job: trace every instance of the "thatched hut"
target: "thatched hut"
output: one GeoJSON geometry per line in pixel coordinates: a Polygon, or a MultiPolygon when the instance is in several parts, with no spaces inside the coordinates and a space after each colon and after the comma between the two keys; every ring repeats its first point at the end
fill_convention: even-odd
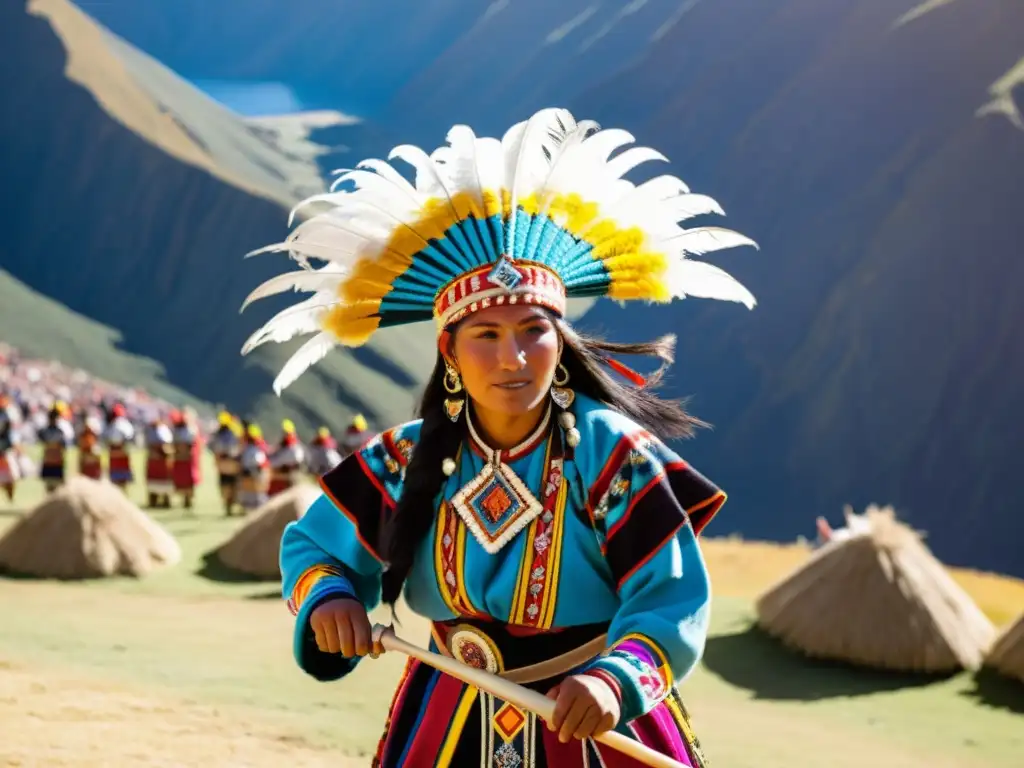
{"type": "Polygon", "coordinates": [[[1024,684],[1024,613],[1018,619],[1003,630],[997,638],[985,660],[985,666],[1008,677],[1017,679],[1024,684]]]}
{"type": "Polygon", "coordinates": [[[109,483],[79,476],[73,478],[14,524],[0,540],[0,571],[39,578],[82,579],[116,576],[143,576],[158,568],[175,564],[181,559],[181,549],[171,534],[130,501],[120,489],[109,483]]]}
{"type": "Polygon", "coordinates": [[[314,485],[302,483],[276,495],[249,516],[231,538],[211,553],[222,565],[241,574],[263,579],[280,578],[279,555],[280,542],[285,527],[303,515],[320,493],[314,485]]]}
{"type": "Polygon", "coordinates": [[[788,646],[812,657],[842,661],[868,667],[897,671],[939,673],[979,667],[995,636],[995,627],[928,549],[919,534],[897,520],[892,508],[869,507],[861,517],[846,508],[848,535],[830,541],[797,570],[767,590],[756,603],[759,626],[788,646]]]}

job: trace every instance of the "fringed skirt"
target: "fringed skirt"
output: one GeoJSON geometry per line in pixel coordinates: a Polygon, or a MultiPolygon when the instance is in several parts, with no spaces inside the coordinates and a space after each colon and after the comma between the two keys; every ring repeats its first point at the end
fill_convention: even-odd
{"type": "MultiPolygon", "coordinates": [[[[419,661],[410,660],[396,692],[373,765],[377,768],[432,768],[439,766],[494,768],[638,768],[644,764],[594,740],[571,740],[563,745],[542,720],[500,699],[461,682],[419,661]]],[[[673,688],[667,697],[650,712],[618,728],[619,732],[692,768],[707,768],[679,693],[673,688]]],[[[522,684],[541,693],[547,693],[564,675],[522,684]]],[[[432,641],[432,651],[439,647],[432,641]]]]}

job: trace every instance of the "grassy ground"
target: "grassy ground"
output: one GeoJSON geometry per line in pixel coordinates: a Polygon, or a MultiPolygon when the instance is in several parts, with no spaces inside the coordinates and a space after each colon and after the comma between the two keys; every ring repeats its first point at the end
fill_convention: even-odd
{"type": "MultiPolygon", "coordinates": [[[[153,513],[180,540],[186,555],[181,565],[146,579],[74,584],[9,580],[0,583],[0,766],[134,766],[151,765],[280,766],[367,765],[404,659],[393,656],[363,663],[351,677],[337,684],[320,684],[300,674],[290,657],[291,618],[278,598],[278,584],[230,582],[204,571],[202,555],[227,537],[238,523],[221,518],[213,484],[206,482],[193,515],[179,509],[153,513]]],[[[704,544],[716,587],[713,634],[702,666],[683,687],[707,751],[718,766],[763,768],[878,765],[921,768],[1018,765],[1024,741],[1024,688],[986,677],[959,676],[934,681],[878,675],[800,660],[751,629],[751,596],[806,556],[800,548],[710,539],[704,544]]],[[[978,574],[956,574],[995,618],[1008,616],[1024,604],[1024,583],[978,574]]],[[[36,482],[26,483],[14,509],[0,506],[0,530],[42,496],[36,482]]],[[[422,640],[424,625],[405,614],[402,634],[422,640]]]]}

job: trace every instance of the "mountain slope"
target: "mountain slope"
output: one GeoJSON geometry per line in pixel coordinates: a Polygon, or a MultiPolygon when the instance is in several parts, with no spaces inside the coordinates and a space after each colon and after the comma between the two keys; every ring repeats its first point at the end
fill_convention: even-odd
{"type": "MultiPolygon", "coordinates": [[[[121,349],[156,360],[171,383],[202,401],[225,403],[268,419],[294,413],[298,425],[340,424],[356,409],[380,424],[409,417],[418,379],[430,365],[393,335],[358,353],[337,355],[322,372],[305,380],[278,403],[269,385],[284,358],[284,349],[263,350],[242,362],[238,355],[244,338],[276,308],[273,302],[237,315],[247,291],[282,267],[271,255],[242,262],[245,252],[283,237],[289,208],[300,196],[324,187],[307,146],[284,152],[288,131],[244,123],[141,53],[116,40],[65,0],[34,0],[28,5],[9,3],[0,8],[0,36],[4,71],[22,73],[8,81],[0,124],[0,162],[6,174],[0,200],[6,214],[3,268],[30,288],[121,334],[121,349]]],[[[347,148],[364,156],[361,146],[347,148]]]]}
{"type": "MultiPolygon", "coordinates": [[[[559,3],[450,0],[415,5],[398,30],[380,23],[399,6],[387,4],[276,7],[265,0],[246,2],[251,22],[216,52],[209,44],[242,5],[225,0],[198,25],[184,2],[131,21],[135,43],[156,29],[172,59],[189,60],[208,77],[292,77],[299,91],[321,82],[342,103],[371,103],[374,117],[399,139],[436,147],[453,120],[467,120],[484,132],[500,131],[536,107],[558,103],[610,125],[623,126],[673,159],[669,170],[723,202],[731,225],[757,239],[763,250],[722,254],[716,261],[743,279],[761,300],[755,312],[693,300],[662,310],[598,303],[583,322],[621,338],[643,338],[671,329],[681,336],[671,392],[694,395],[693,408],[717,427],[684,448],[686,455],[729,490],[732,500],[716,525],[752,536],[786,539],[809,531],[814,514],[837,514],[843,503],[891,502],[928,533],[934,550],[947,561],[1024,574],[1017,513],[1024,499],[1016,484],[1024,435],[1024,346],[1017,289],[1024,277],[1018,253],[1024,227],[1016,213],[1024,177],[1024,133],[1021,119],[1024,6],[1014,0],[795,0],[754,4],[733,0],[643,0],[559,3]]],[[[263,261],[244,264],[245,286],[256,284],[263,261]]],[[[386,150],[365,132],[364,155],[386,150]]],[[[301,380],[303,386],[322,388],[317,373],[301,380]]],[[[100,7],[97,11],[128,19],[128,11],[100,7]]]]}
{"type": "Polygon", "coordinates": [[[58,360],[71,367],[102,373],[104,379],[115,384],[139,388],[154,396],[178,404],[189,404],[209,414],[212,407],[167,382],[162,366],[150,359],[119,350],[120,333],[73,312],[62,305],[33,291],[0,269],[0,339],[12,345],[27,357],[58,360]]]}
{"type": "Polygon", "coordinates": [[[1023,573],[1017,510],[1024,499],[1014,480],[1024,442],[1024,313],[1018,295],[1024,272],[1019,256],[1024,224],[1015,213],[1024,183],[1024,134],[1005,115],[975,116],[992,97],[1012,100],[1004,75],[1024,50],[1024,8],[1020,4],[963,0],[898,23],[891,2],[792,2],[757,19],[740,18],[729,3],[704,4],[641,62],[601,88],[579,98],[603,119],[629,115],[628,127],[670,152],[688,180],[721,198],[734,223],[761,242],[762,253],[728,256],[727,264],[751,286],[761,303],[752,315],[687,302],[667,312],[596,307],[590,320],[681,332],[679,391],[697,392],[696,408],[720,427],[695,445],[702,461],[728,486],[742,517],[734,525],[752,537],[800,530],[811,512],[835,513],[843,502],[890,501],[929,533],[929,543],[945,559],[1023,573]],[[738,40],[755,22],[760,34],[723,54],[723,40],[738,40]],[[710,42],[699,32],[713,27],[720,37],[710,42]]]}

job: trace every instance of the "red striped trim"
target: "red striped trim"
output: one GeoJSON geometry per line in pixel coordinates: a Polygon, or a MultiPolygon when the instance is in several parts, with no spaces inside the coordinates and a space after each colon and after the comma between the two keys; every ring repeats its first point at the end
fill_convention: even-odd
{"type": "Polygon", "coordinates": [[[665,479],[665,474],[659,471],[649,482],[633,495],[629,504],[625,512],[622,516],[608,531],[605,537],[605,542],[602,546],[602,550],[606,553],[607,544],[629,519],[636,506],[650,490],[660,484],[665,479]]]}
{"type": "Polygon", "coordinates": [[[340,512],[351,522],[357,539],[364,548],[376,559],[383,565],[386,565],[385,561],[369,543],[365,540],[360,531],[358,520],[350,510],[335,497],[325,482],[323,476],[319,480],[319,484],[322,490],[328,497],[340,512]]]}
{"type": "Polygon", "coordinates": [[[675,537],[680,529],[685,525],[686,521],[682,520],[669,534],[640,561],[636,564],[623,576],[617,582],[616,589],[620,590],[623,584],[637,571],[653,558],[669,541],[675,537]]]}
{"type": "MultiPolygon", "coordinates": [[[[381,495],[384,502],[393,509],[397,506],[395,501],[386,490],[383,484],[369,466],[361,452],[357,451],[354,455],[359,466],[367,478],[381,495]]],[[[321,486],[327,490],[322,481],[321,486]]],[[[332,500],[335,498],[331,496],[332,500]]]]}
{"type": "Polygon", "coordinates": [[[695,536],[698,536],[707,525],[718,513],[728,498],[727,494],[723,491],[719,490],[716,494],[702,502],[686,510],[688,517],[690,517],[695,536]],[[698,512],[702,512],[695,521],[693,515],[698,512]],[[711,507],[709,511],[704,511],[707,507],[711,507]]]}

